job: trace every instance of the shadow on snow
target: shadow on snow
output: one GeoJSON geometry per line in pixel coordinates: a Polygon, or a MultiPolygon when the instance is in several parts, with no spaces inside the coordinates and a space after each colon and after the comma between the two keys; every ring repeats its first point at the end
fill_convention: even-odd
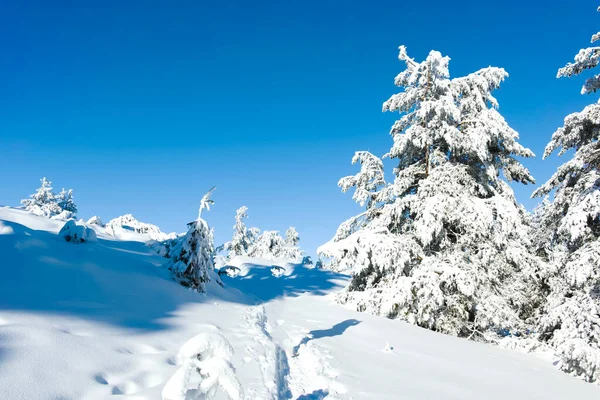
{"type": "Polygon", "coordinates": [[[339,323],[335,325],[331,328],[322,330],[314,330],[309,332],[308,335],[303,338],[298,345],[293,348],[293,353],[294,355],[298,354],[298,351],[301,346],[306,344],[310,341],[326,337],[332,337],[342,335],[349,327],[358,325],[362,322],[355,319],[349,319],[339,323]]]}
{"type": "Polygon", "coordinates": [[[184,289],[172,280],[170,272],[160,266],[165,260],[155,255],[145,244],[137,242],[115,241],[100,239],[95,243],[70,244],[55,234],[45,231],[31,229],[15,222],[3,221],[4,225],[11,227],[15,233],[0,236],[0,251],[2,263],[0,267],[0,310],[27,311],[81,316],[85,318],[123,327],[144,330],[154,330],[168,328],[160,320],[167,317],[181,305],[203,302],[206,296],[184,289]]]}
{"type": "Polygon", "coordinates": [[[278,277],[272,275],[271,266],[249,265],[247,275],[234,278],[222,277],[226,288],[211,283],[208,288],[209,296],[185,289],[173,280],[171,272],[161,266],[166,262],[143,243],[98,238],[98,243],[70,244],[54,233],[43,230],[35,230],[18,223],[2,220],[3,225],[13,228],[13,233],[0,236],[0,310],[37,312],[49,314],[71,315],[126,328],[147,331],[169,329],[167,318],[180,308],[189,304],[202,303],[213,297],[240,304],[254,304],[285,296],[295,296],[306,292],[321,294],[341,286],[344,276],[317,269],[310,269],[297,265],[286,265],[286,274],[278,277]]]}
{"type": "Polygon", "coordinates": [[[234,278],[225,275],[221,277],[225,286],[237,289],[247,296],[248,304],[258,304],[265,303],[278,298],[287,297],[296,297],[302,294],[307,293],[318,295],[324,295],[336,290],[342,289],[346,282],[348,276],[326,270],[306,267],[300,264],[287,263],[284,268],[275,265],[246,263],[241,266],[242,273],[234,278]],[[276,277],[281,269],[286,271],[281,275],[276,277]]]}

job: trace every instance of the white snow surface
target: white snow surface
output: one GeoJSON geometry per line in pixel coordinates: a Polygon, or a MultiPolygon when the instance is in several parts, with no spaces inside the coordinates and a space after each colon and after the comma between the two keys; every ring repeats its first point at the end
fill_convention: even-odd
{"type": "Polygon", "coordinates": [[[176,238],[178,235],[175,233],[169,233],[169,234],[162,232],[158,226],[151,224],[138,221],[132,214],[127,214],[110,220],[104,227],[104,232],[122,240],[147,241],[152,240],[159,241],[163,241],[176,238]]]}
{"type": "MultiPolygon", "coordinates": [[[[340,290],[348,278],[325,270],[248,258],[235,258],[231,264],[241,269],[237,277],[222,276],[225,287],[209,284],[205,295],[180,287],[161,265],[167,262],[138,240],[121,240],[106,234],[100,226],[91,226],[98,234],[98,241],[75,247],[56,235],[65,222],[42,218],[22,210],[0,207],[0,361],[0,391],[2,399],[59,399],[63,400],[112,399],[160,399],[165,384],[180,368],[178,355],[184,344],[199,345],[195,337],[210,337],[211,332],[225,337],[234,351],[229,360],[248,400],[383,399],[600,399],[600,387],[583,382],[555,369],[551,361],[532,355],[443,335],[395,320],[358,312],[335,303],[332,294],[340,290]]],[[[185,398],[197,398],[200,375],[192,374],[185,398]]],[[[224,392],[217,392],[215,399],[226,399],[224,392]]]]}

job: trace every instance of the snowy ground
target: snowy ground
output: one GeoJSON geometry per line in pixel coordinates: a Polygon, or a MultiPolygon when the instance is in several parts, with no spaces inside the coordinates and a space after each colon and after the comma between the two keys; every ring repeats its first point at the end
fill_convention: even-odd
{"type": "Polygon", "coordinates": [[[40,218],[19,210],[0,208],[0,391],[2,399],[158,399],[165,383],[177,369],[175,357],[182,343],[201,332],[220,332],[231,342],[235,351],[233,362],[248,399],[336,400],[343,399],[600,399],[600,387],[584,383],[556,370],[551,363],[533,356],[438,334],[400,322],[356,312],[334,304],[330,294],[344,285],[344,277],[324,271],[286,264],[283,276],[274,277],[270,263],[247,259],[236,260],[242,274],[235,278],[224,277],[226,290],[213,284],[210,295],[199,295],[176,285],[160,265],[164,261],[133,236],[126,242],[106,235],[96,226],[99,242],[74,245],[56,236],[63,223],[40,218]]]}

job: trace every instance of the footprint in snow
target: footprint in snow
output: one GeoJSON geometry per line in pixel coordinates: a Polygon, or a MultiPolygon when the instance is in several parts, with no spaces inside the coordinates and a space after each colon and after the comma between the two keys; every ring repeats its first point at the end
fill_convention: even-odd
{"type": "Polygon", "coordinates": [[[93,379],[98,383],[103,385],[107,385],[109,383],[106,377],[103,373],[98,373],[93,376],[93,379]]]}
{"type": "Polygon", "coordinates": [[[165,362],[170,365],[174,365],[173,366],[177,365],[177,357],[175,356],[171,356],[167,358],[166,358],[165,362]]]}

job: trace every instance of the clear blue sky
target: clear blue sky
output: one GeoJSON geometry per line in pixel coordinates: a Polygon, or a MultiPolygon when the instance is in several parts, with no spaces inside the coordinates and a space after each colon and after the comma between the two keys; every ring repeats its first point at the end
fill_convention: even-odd
{"type": "MultiPolygon", "coordinates": [[[[215,206],[206,217],[215,228],[218,244],[230,236],[235,210],[242,205],[249,206],[249,225],[284,231],[290,225],[296,226],[309,253],[332,236],[340,222],[361,210],[335,186],[339,178],[357,171],[349,162],[355,150],[369,150],[382,156],[392,144],[388,131],[397,115],[381,113],[381,103],[397,90],[392,81],[403,65],[397,60],[397,46],[405,44],[412,56],[421,59],[433,48],[451,57],[451,74],[456,77],[490,65],[504,67],[511,76],[497,93],[501,112],[538,157],[524,162],[541,185],[562,161],[555,157],[541,161],[542,150],[564,117],[597,99],[579,94],[584,77],[556,80],[556,70],[569,61],[600,27],[597,1],[583,0],[574,5],[563,1],[431,1],[427,2],[377,1],[194,1],[38,1],[4,2],[0,8],[0,172],[0,204],[14,205],[38,187],[40,177],[47,176],[57,187],[73,187],[82,218],[98,215],[105,220],[130,212],[140,220],[155,223],[166,231],[185,231],[185,224],[196,216],[199,198],[215,184],[215,206]]],[[[515,186],[516,197],[530,209],[537,203],[529,198],[534,186],[515,186]]]]}

